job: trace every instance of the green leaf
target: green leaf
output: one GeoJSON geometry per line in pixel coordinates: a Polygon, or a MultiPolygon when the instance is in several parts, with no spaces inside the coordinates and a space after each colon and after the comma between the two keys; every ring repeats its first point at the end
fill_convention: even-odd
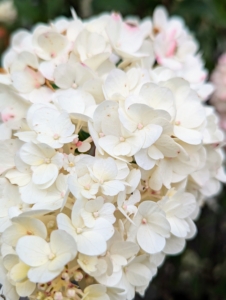
{"type": "Polygon", "coordinates": [[[79,134],[78,132],[79,138],[79,140],[82,141],[86,140],[90,135],[90,134],[82,130],[80,130],[79,134]]]}

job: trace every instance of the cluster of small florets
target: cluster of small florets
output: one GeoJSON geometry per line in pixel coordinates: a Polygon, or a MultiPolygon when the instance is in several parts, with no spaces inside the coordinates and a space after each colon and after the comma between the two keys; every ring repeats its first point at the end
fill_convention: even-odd
{"type": "Polygon", "coordinates": [[[13,35],[10,47],[3,59],[4,72],[0,76],[0,109],[1,113],[0,140],[0,223],[1,240],[0,279],[2,291],[7,300],[14,300],[27,296],[31,299],[40,300],[98,299],[111,300],[133,299],[135,292],[143,294],[167,254],[177,254],[183,250],[187,240],[195,236],[196,230],[194,222],[205,199],[219,192],[220,182],[226,179],[222,166],[223,156],[221,146],[224,136],[219,128],[214,110],[202,102],[212,91],[212,85],[205,82],[206,72],[197,50],[197,43],[179,18],[168,18],[166,11],[161,7],[155,10],[153,19],[138,20],[133,18],[125,20],[117,13],[103,15],[82,22],[74,13],[72,19],[60,18],[47,25],[39,24],[30,32],[21,30],[13,35]]]}

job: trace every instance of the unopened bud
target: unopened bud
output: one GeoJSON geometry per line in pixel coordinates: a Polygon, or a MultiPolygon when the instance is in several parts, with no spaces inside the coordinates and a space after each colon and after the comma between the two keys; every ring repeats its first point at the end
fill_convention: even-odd
{"type": "Polygon", "coordinates": [[[54,228],[55,224],[55,221],[52,220],[47,223],[47,228],[50,229],[54,228]]]}
{"type": "Polygon", "coordinates": [[[66,293],[67,297],[72,298],[74,298],[76,296],[76,292],[75,289],[68,289],[67,291],[67,295],[66,293]]]}
{"type": "Polygon", "coordinates": [[[76,280],[77,282],[82,280],[83,279],[83,275],[80,271],[76,271],[74,275],[75,282],[76,280]]]}
{"type": "Polygon", "coordinates": [[[67,272],[63,272],[61,276],[61,279],[67,281],[71,280],[70,279],[70,277],[68,273],[67,272]]]}
{"type": "Polygon", "coordinates": [[[63,300],[63,296],[61,292],[56,292],[54,296],[54,300],[63,300]]]}

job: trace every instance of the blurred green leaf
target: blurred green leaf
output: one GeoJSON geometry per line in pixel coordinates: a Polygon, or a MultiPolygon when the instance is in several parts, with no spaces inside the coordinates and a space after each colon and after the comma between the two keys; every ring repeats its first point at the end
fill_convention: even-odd
{"type": "Polygon", "coordinates": [[[133,9],[134,7],[132,3],[132,1],[126,0],[116,0],[112,1],[100,0],[93,0],[93,7],[97,12],[108,11],[117,11],[123,14],[128,14],[133,13],[133,9]]]}

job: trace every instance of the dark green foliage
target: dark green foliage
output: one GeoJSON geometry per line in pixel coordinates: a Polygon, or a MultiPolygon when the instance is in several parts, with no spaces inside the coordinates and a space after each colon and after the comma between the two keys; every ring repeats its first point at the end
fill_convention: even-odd
{"type": "Polygon", "coordinates": [[[80,130],[79,134],[78,132],[79,138],[79,140],[82,141],[86,140],[90,135],[90,134],[82,130],[80,130]]]}

